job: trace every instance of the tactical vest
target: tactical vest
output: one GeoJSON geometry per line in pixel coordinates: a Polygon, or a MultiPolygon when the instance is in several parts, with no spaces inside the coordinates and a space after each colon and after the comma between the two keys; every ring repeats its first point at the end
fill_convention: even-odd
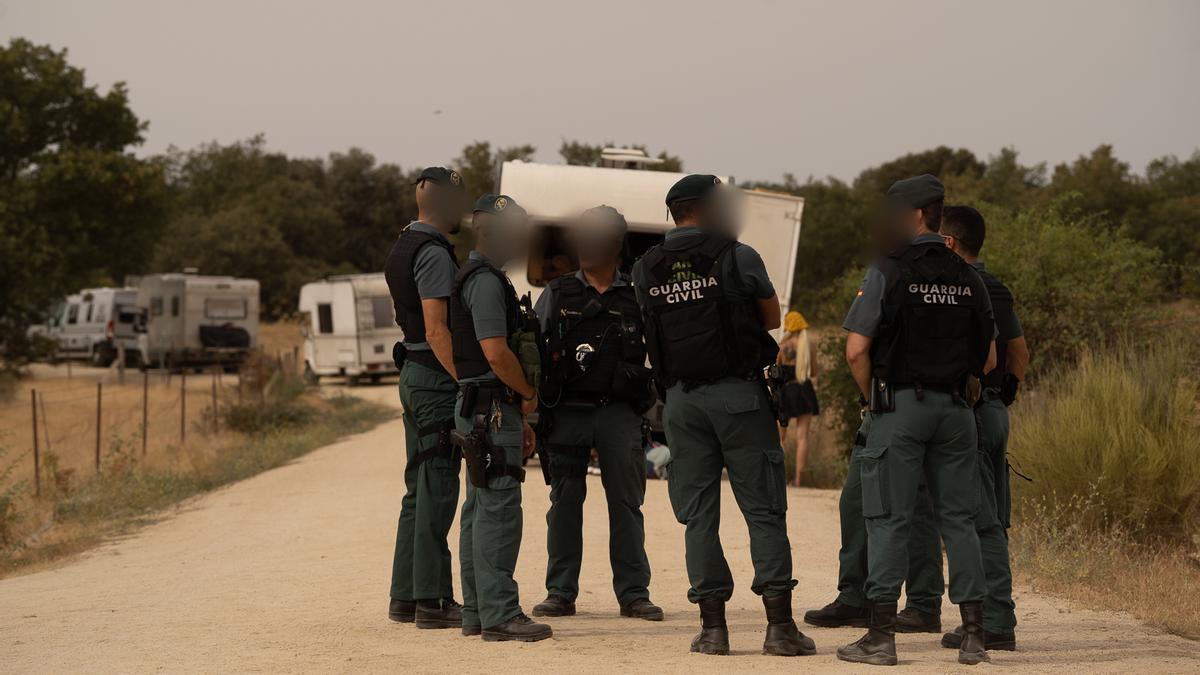
{"type": "Polygon", "coordinates": [[[959,391],[969,375],[981,376],[995,325],[982,309],[983,295],[986,291],[978,276],[969,265],[940,242],[910,245],[890,255],[880,266],[885,278],[884,308],[878,334],[871,347],[873,375],[898,387],[912,386],[945,391],[959,391]]]}
{"type": "Polygon", "coordinates": [[[485,271],[494,275],[501,280],[505,289],[506,341],[519,331],[521,317],[519,301],[514,287],[506,274],[486,261],[471,260],[461,268],[456,276],[450,300],[449,319],[454,363],[459,380],[484,375],[491,369],[477,337],[472,316],[462,299],[462,291],[467,281],[477,272],[485,271]]]}
{"type": "Polygon", "coordinates": [[[761,369],[775,360],[779,347],[762,326],[756,303],[750,298],[737,300],[729,292],[741,288],[742,282],[734,254],[736,241],[702,234],[669,240],[648,250],[641,260],[644,308],[646,313],[646,342],[656,377],[665,387],[681,381],[688,387],[730,377],[755,377],[761,375],[761,369]]]}
{"type": "MultiPolygon", "coordinates": [[[[984,283],[991,303],[996,325],[1007,325],[1011,316],[1014,312],[1014,298],[1010,290],[996,277],[985,271],[979,270],[978,272],[984,283]]],[[[998,389],[1003,386],[1006,369],[1008,336],[1003,333],[999,333],[996,338],[997,362],[996,367],[983,378],[982,383],[985,388],[998,389]]]]}
{"type": "Polygon", "coordinates": [[[609,396],[620,400],[628,394],[622,386],[624,371],[620,370],[623,364],[644,370],[646,355],[643,324],[635,293],[628,277],[621,276],[627,285],[613,287],[602,295],[589,292],[588,287],[573,274],[561,276],[550,282],[546,292],[553,293],[558,314],[550,318],[550,331],[547,340],[547,369],[543,400],[553,402],[560,393],[567,398],[593,398],[597,396],[609,396]]]}
{"type": "MultiPolygon", "coordinates": [[[[391,249],[385,268],[385,276],[393,301],[397,323],[403,330],[405,343],[422,343],[427,341],[422,305],[415,278],[414,265],[417,254],[425,245],[432,244],[444,248],[450,255],[451,260],[455,261],[453,247],[442,238],[406,227],[391,249]]],[[[407,357],[438,370],[445,371],[432,353],[426,355],[410,350],[407,357]]]]}

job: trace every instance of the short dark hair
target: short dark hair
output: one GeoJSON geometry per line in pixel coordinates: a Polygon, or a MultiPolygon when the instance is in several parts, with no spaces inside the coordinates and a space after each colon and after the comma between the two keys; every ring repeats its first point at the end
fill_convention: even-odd
{"type": "Polygon", "coordinates": [[[700,199],[687,199],[673,202],[667,206],[674,222],[678,224],[682,221],[692,216],[698,209],[701,203],[700,199]]]}
{"type": "Polygon", "coordinates": [[[943,212],[944,200],[938,199],[920,208],[923,214],[925,225],[931,232],[939,232],[943,218],[943,212]]]}
{"type": "Polygon", "coordinates": [[[953,237],[958,241],[965,253],[974,256],[978,256],[984,243],[986,234],[986,227],[984,218],[976,209],[965,205],[953,205],[945,208],[943,219],[942,234],[953,237]]]}

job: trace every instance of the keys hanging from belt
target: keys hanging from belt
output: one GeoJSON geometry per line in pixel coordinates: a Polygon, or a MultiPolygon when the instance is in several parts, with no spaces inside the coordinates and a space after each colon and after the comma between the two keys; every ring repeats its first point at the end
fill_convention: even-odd
{"type": "Polygon", "coordinates": [[[498,401],[493,400],[491,404],[491,409],[489,417],[489,423],[493,428],[494,430],[499,431],[503,423],[503,413],[498,401]]]}

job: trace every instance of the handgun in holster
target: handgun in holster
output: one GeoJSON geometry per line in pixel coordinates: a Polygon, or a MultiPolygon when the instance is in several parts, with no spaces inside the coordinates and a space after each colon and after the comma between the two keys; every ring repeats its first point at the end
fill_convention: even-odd
{"type": "Polygon", "coordinates": [[[473,486],[486,489],[488,481],[488,468],[491,459],[486,434],[481,434],[474,429],[466,433],[456,430],[451,432],[452,443],[460,449],[466,466],[467,476],[473,486]]]}
{"type": "Polygon", "coordinates": [[[873,376],[870,381],[870,394],[868,398],[868,406],[871,413],[882,413],[893,412],[895,409],[895,395],[894,388],[884,379],[877,376],[873,376]]]}
{"type": "Polygon", "coordinates": [[[775,362],[764,369],[764,378],[767,388],[769,405],[777,420],[780,425],[786,427],[789,421],[782,404],[782,392],[786,379],[783,366],[775,362]]]}

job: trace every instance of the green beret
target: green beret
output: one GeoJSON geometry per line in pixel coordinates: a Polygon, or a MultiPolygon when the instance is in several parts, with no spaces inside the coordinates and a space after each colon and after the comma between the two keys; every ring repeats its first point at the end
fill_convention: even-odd
{"type": "Polygon", "coordinates": [[[511,198],[506,195],[498,195],[490,193],[486,193],[477,199],[474,208],[475,213],[483,212],[493,215],[520,215],[525,213],[524,209],[511,198]]]}
{"type": "Polygon", "coordinates": [[[416,185],[428,180],[440,185],[445,185],[461,189],[463,189],[463,183],[461,175],[455,171],[444,167],[437,166],[425,168],[414,183],[416,185]]]}
{"type": "Polygon", "coordinates": [[[623,215],[613,207],[605,205],[600,205],[584,211],[581,217],[582,221],[599,225],[611,229],[613,233],[622,236],[627,232],[628,227],[627,222],[623,215]]]}
{"type": "Polygon", "coordinates": [[[944,198],[945,192],[944,186],[935,176],[928,174],[896,181],[886,193],[889,198],[915,209],[921,208],[931,203],[944,198]]]}
{"type": "Polygon", "coordinates": [[[676,202],[701,199],[705,197],[722,183],[718,176],[701,174],[693,174],[684,177],[675,183],[668,191],[665,201],[668,206],[676,202]]]}

